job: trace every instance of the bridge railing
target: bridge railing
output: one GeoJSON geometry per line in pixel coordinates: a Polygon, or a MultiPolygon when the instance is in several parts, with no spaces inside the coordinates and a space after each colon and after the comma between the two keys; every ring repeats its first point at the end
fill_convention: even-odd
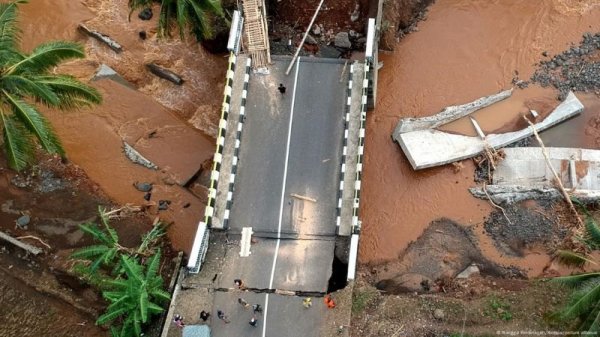
{"type": "Polygon", "coordinates": [[[236,60],[237,58],[234,52],[231,52],[229,58],[224,91],[224,96],[218,130],[215,153],[213,159],[213,165],[211,173],[207,204],[205,209],[204,220],[199,223],[195,238],[187,265],[188,270],[192,273],[196,273],[199,271],[205,255],[207,245],[202,244],[208,241],[209,230],[215,210],[216,194],[216,188],[218,183],[223,155],[228,116],[230,109],[233,82],[236,60]]]}

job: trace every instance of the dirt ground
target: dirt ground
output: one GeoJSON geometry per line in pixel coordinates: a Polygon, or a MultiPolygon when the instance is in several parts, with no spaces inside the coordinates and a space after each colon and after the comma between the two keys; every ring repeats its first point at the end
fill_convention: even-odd
{"type": "MultiPolygon", "coordinates": [[[[7,169],[4,156],[0,156],[0,199],[1,203],[0,228],[3,232],[42,249],[43,253],[38,256],[33,256],[4,242],[0,242],[0,284],[2,288],[0,318],[2,325],[0,336],[35,336],[46,335],[69,336],[104,336],[106,331],[94,325],[95,319],[103,308],[103,301],[96,291],[82,283],[70,271],[69,255],[74,249],[93,243],[78,228],[79,224],[96,220],[98,206],[117,207],[102,192],[97,185],[89,180],[83,171],[71,164],[64,165],[58,157],[41,156],[41,162],[30,169],[17,174],[7,169]],[[16,219],[23,215],[30,216],[30,221],[25,229],[16,225],[16,219]]],[[[112,222],[124,246],[135,246],[140,241],[140,234],[151,228],[151,219],[146,215],[132,213],[112,222]]],[[[172,257],[167,249],[165,256],[165,262],[172,257]]]]}
{"type": "Polygon", "coordinates": [[[399,336],[416,337],[468,336],[531,335],[547,336],[555,332],[565,331],[565,327],[549,319],[549,315],[566,301],[566,292],[552,283],[539,281],[511,280],[475,276],[467,280],[456,281],[448,285],[445,293],[433,295],[429,294],[421,295],[411,294],[389,295],[378,290],[364,281],[359,281],[354,290],[352,306],[353,315],[352,324],[352,336],[379,337],[399,336]]]}

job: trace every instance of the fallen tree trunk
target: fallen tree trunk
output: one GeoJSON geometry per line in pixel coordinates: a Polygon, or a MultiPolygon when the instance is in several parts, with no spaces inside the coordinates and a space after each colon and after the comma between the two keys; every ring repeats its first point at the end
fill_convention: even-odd
{"type": "Polygon", "coordinates": [[[83,24],[79,24],[78,27],[79,29],[88,35],[102,42],[108,46],[113,50],[118,53],[122,52],[123,49],[121,45],[117,42],[108,36],[97,31],[93,30],[90,29],[83,24]]]}
{"type": "Polygon", "coordinates": [[[154,74],[159,77],[165,79],[174,83],[178,85],[182,85],[185,81],[180,76],[171,71],[161,67],[153,63],[151,63],[146,65],[149,70],[154,74]]]}

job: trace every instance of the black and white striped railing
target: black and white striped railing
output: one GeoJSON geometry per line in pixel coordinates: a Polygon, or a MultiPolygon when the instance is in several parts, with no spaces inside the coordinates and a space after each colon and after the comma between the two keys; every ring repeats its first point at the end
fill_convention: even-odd
{"type": "Polygon", "coordinates": [[[237,125],[237,129],[234,148],[234,152],[232,162],[230,178],[228,187],[226,207],[224,213],[223,222],[224,228],[228,228],[228,222],[229,220],[231,207],[233,203],[233,199],[234,185],[237,172],[237,168],[239,160],[239,156],[243,125],[245,121],[245,108],[248,90],[250,72],[251,70],[251,58],[248,56],[246,63],[242,96],[239,114],[239,121],[237,125]]]}
{"type": "Polygon", "coordinates": [[[349,133],[350,115],[351,101],[353,82],[353,77],[354,65],[351,65],[350,68],[348,85],[347,90],[347,102],[345,107],[344,130],[343,146],[341,162],[340,178],[340,182],[338,192],[338,201],[336,211],[336,223],[337,229],[339,232],[341,221],[341,213],[343,201],[343,195],[345,179],[346,169],[346,159],[348,152],[348,139],[349,133]]]}
{"type": "Polygon", "coordinates": [[[211,173],[207,204],[205,209],[204,220],[199,223],[187,266],[188,270],[193,273],[198,273],[206,250],[209,231],[206,229],[211,227],[215,210],[216,194],[223,156],[224,145],[227,126],[227,119],[229,115],[230,109],[233,81],[235,69],[235,65],[237,56],[231,51],[229,58],[224,91],[224,95],[216,142],[216,150],[213,159],[213,165],[211,173]]]}
{"type": "Polygon", "coordinates": [[[360,195],[363,163],[364,145],[366,120],[367,98],[368,86],[369,82],[368,78],[370,65],[368,61],[365,61],[364,68],[364,75],[362,87],[361,107],[360,118],[359,137],[358,141],[356,171],[356,178],[354,188],[354,197],[352,223],[352,233],[359,233],[360,231],[361,224],[359,220],[359,215],[360,195]]]}

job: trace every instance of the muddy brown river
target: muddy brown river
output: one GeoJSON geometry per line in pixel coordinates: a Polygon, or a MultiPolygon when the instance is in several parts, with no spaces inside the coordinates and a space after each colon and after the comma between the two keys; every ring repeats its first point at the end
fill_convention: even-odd
{"type": "MultiPolygon", "coordinates": [[[[407,36],[397,45],[395,51],[380,58],[385,64],[379,73],[377,109],[368,116],[361,211],[363,222],[359,258],[362,263],[375,264],[396,259],[412,240],[417,239],[432,220],[442,217],[447,217],[466,226],[473,226],[485,256],[496,262],[518,266],[528,271],[530,276],[539,275],[550,259],[544,251],[533,249],[520,259],[506,257],[496,250],[491,240],[484,232],[482,223],[492,208],[487,202],[473,198],[466,189],[474,185],[473,174],[474,164],[469,160],[462,162],[462,169],[447,166],[414,172],[398,145],[389,137],[401,117],[420,117],[435,114],[446,106],[464,103],[512,87],[511,82],[517,71],[520,79],[528,79],[545,51],[552,56],[579,42],[584,32],[597,32],[600,28],[600,1],[550,0],[538,1],[505,0],[499,1],[479,0],[438,0],[430,8],[426,20],[418,24],[418,31],[407,36]]],[[[514,97],[489,113],[477,112],[476,117],[486,131],[510,130],[513,126],[523,108],[532,105],[548,108],[557,104],[553,90],[533,87],[521,92],[515,92],[514,97]]],[[[548,132],[548,145],[597,147],[594,129],[582,132],[599,112],[596,95],[578,95],[586,107],[586,113],[548,132]]],[[[473,135],[472,126],[462,120],[447,127],[450,131],[473,135]]]]}

